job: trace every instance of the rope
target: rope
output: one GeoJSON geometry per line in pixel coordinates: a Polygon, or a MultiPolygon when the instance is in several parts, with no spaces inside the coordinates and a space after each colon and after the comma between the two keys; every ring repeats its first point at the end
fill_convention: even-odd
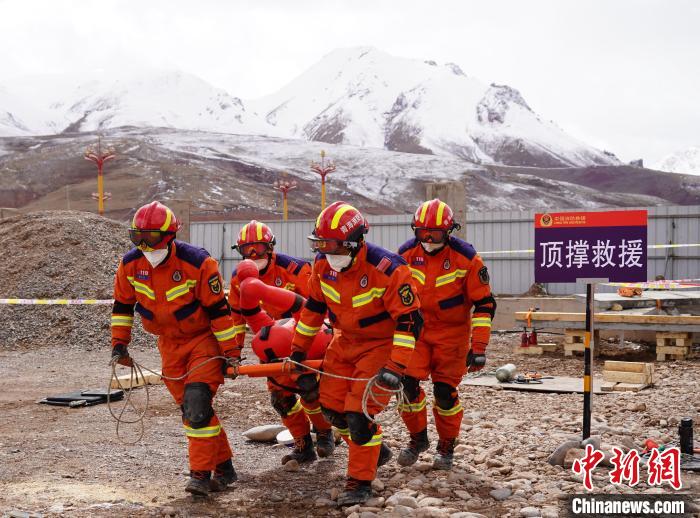
{"type": "MultiPolygon", "coordinates": [[[[179,377],[170,377],[142,365],[132,358],[132,365],[130,369],[130,379],[128,387],[123,386],[116,373],[117,357],[111,361],[111,375],[107,390],[107,404],[110,414],[116,421],[116,436],[122,443],[131,445],[136,444],[141,440],[145,432],[144,418],[150,403],[150,398],[148,384],[144,383],[146,398],[144,408],[140,412],[131,400],[132,391],[128,390],[134,386],[134,377],[137,383],[140,376],[145,382],[144,370],[169,381],[180,381],[188,377],[191,373],[212,361],[222,360],[227,361],[228,357],[220,356],[215,356],[207,359],[195,366],[179,377]],[[117,381],[120,389],[127,392],[126,400],[117,414],[114,410],[111,397],[113,380],[117,381]],[[135,441],[128,441],[120,436],[120,424],[135,424],[139,424],[139,433],[135,441]],[[131,407],[138,414],[134,419],[128,420],[123,417],[127,407],[131,407]]],[[[382,421],[386,424],[393,423],[400,414],[400,408],[408,403],[401,383],[397,389],[391,389],[378,384],[375,376],[368,378],[355,378],[327,372],[304,365],[288,358],[284,358],[283,364],[289,363],[319,374],[320,375],[348,381],[367,382],[362,399],[362,407],[365,417],[374,424],[383,424],[369,413],[369,405],[370,401],[381,408],[380,413],[389,407],[377,399],[388,394],[397,398],[397,416],[389,421],[382,421]]]]}

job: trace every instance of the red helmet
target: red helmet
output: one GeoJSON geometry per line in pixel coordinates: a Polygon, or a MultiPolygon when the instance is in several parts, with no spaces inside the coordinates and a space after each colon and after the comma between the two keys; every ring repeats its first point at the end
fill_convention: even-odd
{"type": "Polygon", "coordinates": [[[273,250],[276,240],[269,226],[256,220],[252,220],[241,228],[236,245],[232,246],[232,249],[237,249],[244,258],[257,257],[262,257],[273,250]]]}
{"type": "Polygon", "coordinates": [[[420,205],[416,211],[413,218],[412,227],[418,240],[424,242],[441,243],[445,241],[448,235],[452,230],[461,228],[460,225],[455,223],[453,219],[453,211],[446,203],[436,198],[425,202],[420,205]]]}
{"type": "Polygon", "coordinates": [[[129,231],[131,241],[142,250],[166,248],[169,242],[173,240],[177,231],[182,227],[172,210],[158,201],[154,201],[139,208],[133,217],[131,227],[129,231]]]}
{"type": "Polygon", "coordinates": [[[369,224],[360,211],[345,202],[338,201],[330,205],[319,214],[313,233],[308,238],[314,251],[333,254],[342,248],[355,249],[359,247],[364,235],[368,232],[369,224]]]}

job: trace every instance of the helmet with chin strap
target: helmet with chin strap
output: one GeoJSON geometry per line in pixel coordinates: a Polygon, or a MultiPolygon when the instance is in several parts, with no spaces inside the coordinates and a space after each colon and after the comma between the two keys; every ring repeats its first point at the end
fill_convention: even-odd
{"type": "Polygon", "coordinates": [[[166,248],[171,241],[175,239],[176,233],[182,226],[171,209],[156,200],[139,208],[134,215],[129,232],[131,241],[141,250],[146,251],[166,248]]]}
{"type": "Polygon", "coordinates": [[[446,241],[450,233],[454,230],[458,230],[462,227],[454,222],[452,209],[444,202],[436,198],[425,202],[420,205],[416,211],[411,226],[418,240],[425,243],[442,243],[446,241]]]}
{"type": "Polygon", "coordinates": [[[369,225],[366,219],[360,211],[346,202],[338,201],[330,205],[319,214],[312,234],[308,238],[311,244],[312,250],[326,254],[333,254],[342,251],[356,251],[364,240],[364,235],[369,231],[369,225]]]}

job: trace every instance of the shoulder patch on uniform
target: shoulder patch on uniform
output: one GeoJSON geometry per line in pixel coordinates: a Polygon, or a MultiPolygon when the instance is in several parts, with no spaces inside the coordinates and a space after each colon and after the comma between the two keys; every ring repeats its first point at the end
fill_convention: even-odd
{"type": "Polygon", "coordinates": [[[451,248],[466,257],[470,260],[474,258],[477,254],[475,248],[471,244],[453,236],[450,236],[448,243],[451,248]]]}
{"type": "Polygon", "coordinates": [[[123,256],[122,261],[123,265],[125,265],[141,257],[143,257],[143,255],[142,251],[135,247],[130,250],[123,256]]]}
{"type": "Polygon", "coordinates": [[[234,268],[232,271],[232,272],[231,276],[232,280],[236,278],[237,272],[237,268],[234,268]]]}
{"type": "Polygon", "coordinates": [[[378,269],[378,270],[387,275],[391,275],[396,268],[401,265],[406,265],[407,263],[401,256],[376,245],[367,243],[367,261],[378,269]]]}
{"type": "Polygon", "coordinates": [[[208,283],[211,292],[217,295],[221,293],[222,289],[221,279],[218,273],[214,274],[209,278],[208,283]]]}
{"type": "Polygon", "coordinates": [[[415,299],[415,295],[414,295],[410,284],[404,284],[399,287],[398,292],[400,296],[402,304],[406,306],[410,306],[414,303],[415,299]]]}
{"type": "Polygon", "coordinates": [[[419,241],[415,238],[414,238],[407,241],[400,246],[398,250],[398,253],[402,255],[404,253],[412,248],[413,248],[419,245],[419,241]]]}
{"type": "Polygon", "coordinates": [[[198,268],[202,265],[202,264],[210,255],[205,249],[194,246],[188,243],[177,240],[175,241],[176,251],[176,257],[198,268]]]}
{"type": "Polygon", "coordinates": [[[490,278],[487,267],[485,266],[484,266],[479,270],[478,275],[479,279],[482,284],[489,284],[490,280],[490,278]]]}

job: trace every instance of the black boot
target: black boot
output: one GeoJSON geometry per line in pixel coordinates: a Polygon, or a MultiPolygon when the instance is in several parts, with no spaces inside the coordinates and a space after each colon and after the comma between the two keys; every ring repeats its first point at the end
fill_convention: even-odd
{"type": "Polygon", "coordinates": [[[210,483],[210,490],[216,492],[225,490],[228,486],[237,481],[237,474],[232,464],[232,460],[230,459],[217,465],[210,483]]]}
{"type": "Polygon", "coordinates": [[[372,492],[371,487],[371,481],[358,480],[348,476],[345,489],[338,497],[337,502],[339,506],[350,506],[366,502],[371,496],[372,492]]]}
{"type": "Polygon", "coordinates": [[[442,439],[438,441],[437,452],[434,458],[433,469],[440,470],[448,470],[452,468],[453,460],[454,448],[456,440],[454,439],[442,439]]]}
{"type": "Polygon", "coordinates": [[[393,453],[389,447],[382,443],[381,446],[379,455],[377,463],[377,467],[383,466],[385,464],[393,457],[393,453]]]}
{"type": "Polygon", "coordinates": [[[332,428],[327,430],[319,431],[316,432],[316,451],[319,457],[323,458],[331,456],[335,448],[335,440],[332,428]]]}
{"type": "Polygon", "coordinates": [[[409,466],[414,464],[417,460],[420,453],[426,451],[429,446],[428,433],[427,435],[427,428],[415,434],[410,434],[410,441],[408,447],[401,450],[397,460],[398,464],[402,466],[409,466]]]}
{"type": "Polygon", "coordinates": [[[211,471],[200,471],[190,470],[190,479],[185,487],[185,491],[190,493],[194,496],[208,496],[210,489],[210,483],[211,471]]]}
{"type": "Polygon", "coordinates": [[[317,458],[313,447],[313,443],[310,433],[300,438],[295,439],[295,445],[294,449],[291,453],[284,456],[281,461],[283,465],[292,460],[295,460],[299,463],[307,463],[315,461],[317,458]]]}

